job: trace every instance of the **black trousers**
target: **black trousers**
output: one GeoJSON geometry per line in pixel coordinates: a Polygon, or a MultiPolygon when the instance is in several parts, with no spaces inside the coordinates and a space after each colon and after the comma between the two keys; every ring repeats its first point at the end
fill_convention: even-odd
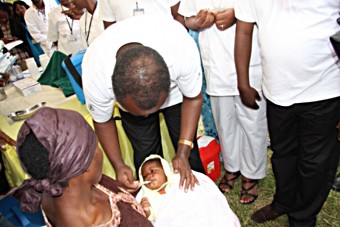
{"type": "Polygon", "coordinates": [[[287,213],[289,218],[290,226],[315,226],[316,222],[316,217],[327,197],[333,183],[338,163],[340,151],[340,143],[337,139],[337,131],[336,126],[340,118],[340,97],[316,102],[296,104],[288,107],[277,106],[269,101],[267,103],[267,116],[273,154],[271,161],[276,182],[276,192],[272,204],[273,209],[281,213],[287,213]]]}
{"type": "MultiPolygon", "coordinates": [[[[138,177],[138,170],[145,158],[152,154],[157,154],[163,157],[163,152],[162,148],[159,117],[159,113],[162,112],[166,123],[171,140],[176,152],[177,149],[177,143],[179,139],[181,116],[181,103],[173,106],[163,109],[146,117],[142,116],[135,116],[127,112],[120,110],[122,121],[122,125],[126,134],[130,141],[134,151],[134,163],[138,177]]],[[[199,154],[198,146],[195,133],[193,143],[194,141],[194,147],[189,158],[189,162],[192,169],[201,173],[205,173],[199,154]]]]}

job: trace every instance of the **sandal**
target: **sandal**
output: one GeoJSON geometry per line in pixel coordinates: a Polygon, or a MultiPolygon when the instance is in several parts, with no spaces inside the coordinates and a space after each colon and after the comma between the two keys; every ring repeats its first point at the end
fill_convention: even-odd
{"type": "Polygon", "coordinates": [[[241,192],[240,199],[244,196],[248,196],[252,198],[252,199],[247,202],[239,202],[242,204],[251,204],[257,199],[258,195],[256,194],[250,193],[249,191],[256,187],[258,184],[259,180],[252,180],[254,179],[244,180],[242,178],[242,188],[241,192]],[[246,188],[245,189],[244,184],[253,184],[250,187],[246,188]]]}
{"type": "Polygon", "coordinates": [[[222,178],[218,186],[219,190],[223,193],[225,193],[233,189],[234,186],[233,186],[235,180],[241,175],[240,171],[234,172],[225,171],[227,172],[225,174],[222,178]],[[233,177],[229,179],[227,177],[228,175],[232,175],[233,177]],[[233,184],[231,184],[232,182],[233,184]]]}

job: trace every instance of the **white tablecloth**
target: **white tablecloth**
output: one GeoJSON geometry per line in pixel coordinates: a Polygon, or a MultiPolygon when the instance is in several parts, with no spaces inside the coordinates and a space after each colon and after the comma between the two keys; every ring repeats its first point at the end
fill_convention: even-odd
{"type": "Polygon", "coordinates": [[[7,117],[10,113],[29,108],[41,102],[46,102],[46,106],[53,107],[57,107],[71,99],[76,98],[74,94],[66,99],[61,89],[52,87],[50,86],[42,85],[42,90],[34,94],[25,97],[19,93],[13,85],[10,84],[5,87],[5,91],[7,95],[7,99],[0,101],[0,114],[4,116],[9,124],[11,124],[14,122],[9,118],[7,117]]]}

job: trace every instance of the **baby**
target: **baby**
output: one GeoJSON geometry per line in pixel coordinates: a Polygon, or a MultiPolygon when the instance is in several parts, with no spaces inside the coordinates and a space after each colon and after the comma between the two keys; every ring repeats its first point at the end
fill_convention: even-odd
{"type": "Polygon", "coordinates": [[[214,182],[204,174],[192,171],[199,181],[199,185],[196,185],[193,191],[184,192],[184,190],[179,188],[179,183],[180,177],[178,173],[174,173],[169,163],[164,159],[157,155],[151,155],[144,161],[139,170],[139,175],[142,187],[137,195],[137,199],[141,204],[148,218],[153,222],[154,226],[207,226],[222,227],[231,226],[240,226],[239,220],[230,208],[224,195],[218,189],[214,182]]]}

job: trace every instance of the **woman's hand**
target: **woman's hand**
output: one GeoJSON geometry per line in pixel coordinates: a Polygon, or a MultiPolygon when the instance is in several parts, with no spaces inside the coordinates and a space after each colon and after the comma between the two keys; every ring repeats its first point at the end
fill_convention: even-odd
{"type": "Polygon", "coordinates": [[[215,18],[215,24],[218,29],[222,31],[223,31],[234,25],[236,21],[234,13],[234,10],[231,8],[227,8],[229,9],[223,9],[218,11],[214,11],[213,13],[215,18]]]}

